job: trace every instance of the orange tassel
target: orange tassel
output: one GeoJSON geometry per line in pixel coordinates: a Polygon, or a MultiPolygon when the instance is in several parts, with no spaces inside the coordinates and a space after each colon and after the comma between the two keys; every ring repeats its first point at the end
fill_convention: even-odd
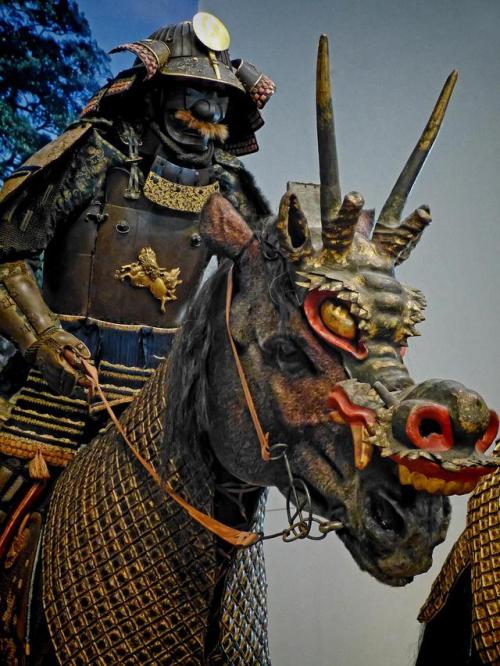
{"type": "Polygon", "coordinates": [[[50,474],[49,469],[45,460],[39,448],[34,458],[29,462],[28,466],[28,470],[31,478],[37,480],[46,480],[50,479],[50,474]]]}

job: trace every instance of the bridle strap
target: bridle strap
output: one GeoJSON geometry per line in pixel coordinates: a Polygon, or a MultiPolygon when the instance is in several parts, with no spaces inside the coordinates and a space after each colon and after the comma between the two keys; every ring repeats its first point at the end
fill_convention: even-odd
{"type": "Polygon", "coordinates": [[[109,403],[98,380],[98,375],[96,367],[84,359],[80,359],[86,375],[92,386],[96,390],[104,405],[116,429],[126,443],[128,447],[138,461],[157,484],[199,524],[225,541],[236,547],[247,547],[255,543],[260,537],[258,533],[239,530],[226,525],[214,518],[200,511],[190,504],[174,491],[169,482],[162,479],[154,468],[140,453],[131,442],[109,403]]]}
{"type": "Polygon", "coordinates": [[[271,454],[269,448],[269,433],[264,433],[259,419],[251,393],[238,353],[230,328],[230,317],[233,292],[233,273],[234,263],[228,271],[226,296],[225,319],[229,342],[244,395],[249,413],[260,445],[262,459],[267,462],[271,459],[271,454]]]}

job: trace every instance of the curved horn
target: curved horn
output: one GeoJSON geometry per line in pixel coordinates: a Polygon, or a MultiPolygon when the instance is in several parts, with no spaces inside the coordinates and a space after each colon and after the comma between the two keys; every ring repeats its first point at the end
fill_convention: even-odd
{"type": "Polygon", "coordinates": [[[401,220],[402,212],[408,196],[419,173],[432,147],[440,129],[449,101],[458,77],[458,72],[454,69],[447,79],[427,124],[418,142],[403,169],[380,213],[377,224],[387,227],[395,227],[401,220]]]}
{"type": "Polygon", "coordinates": [[[325,248],[330,248],[330,238],[335,235],[336,226],[335,221],[340,205],[341,198],[334,124],[329,64],[328,39],[326,35],[321,35],[318,47],[316,81],[316,98],[318,149],[319,153],[321,219],[323,234],[323,243],[325,248]]]}
{"type": "Polygon", "coordinates": [[[377,224],[372,237],[373,242],[387,255],[393,258],[394,264],[398,265],[407,259],[413,249],[419,241],[425,229],[431,221],[430,211],[427,206],[421,206],[396,227],[377,224]]]}
{"type": "Polygon", "coordinates": [[[332,225],[327,229],[323,224],[322,234],[323,246],[332,252],[333,258],[337,261],[348,252],[351,245],[359,218],[364,204],[364,200],[361,194],[357,192],[350,192],[345,197],[332,225]]]}

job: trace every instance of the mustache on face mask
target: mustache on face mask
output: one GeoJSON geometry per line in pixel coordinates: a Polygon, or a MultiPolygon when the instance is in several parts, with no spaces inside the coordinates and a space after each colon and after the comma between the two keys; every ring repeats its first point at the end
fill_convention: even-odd
{"type": "Polygon", "coordinates": [[[207,139],[217,140],[221,143],[225,142],[229,135],[228,129],[226,125],[218,123],[213,123],[196,118],[191,111],[182,109],[175,112],[175,118],[182,122],[187,128],[196,131],[203,137],[207,139]]]}

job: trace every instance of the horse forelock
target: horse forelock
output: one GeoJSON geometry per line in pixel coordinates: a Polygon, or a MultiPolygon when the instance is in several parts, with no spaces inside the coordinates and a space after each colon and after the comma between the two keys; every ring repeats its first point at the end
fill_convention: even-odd
{"type": "Polygon", "coordinates": [[[286,257],[282,252],[276,231],[276,216],[265,218],[262,226],[262,230],[259,234],[262,255],[265,261],[266,271],[268,282],[268,291],[270,299],[278,313],[281,326],[285,326],[289,316],[290,307],[297,308],[299,304],[297,298],[294,283],[289,268],[289,263],[286,257]]]}

